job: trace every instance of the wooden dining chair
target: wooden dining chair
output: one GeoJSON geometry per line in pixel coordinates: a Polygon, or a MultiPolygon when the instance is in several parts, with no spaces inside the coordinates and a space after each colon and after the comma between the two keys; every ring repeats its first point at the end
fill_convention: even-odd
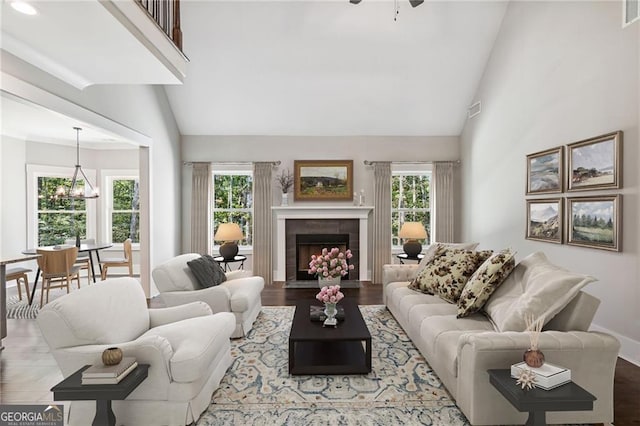
{"type": "Polygon", "coordinates": [[[80,288],[80,266],[73,266],[76,261],[78,250],[76,246],[58,249],[37,249],[37,253],[41,255],[37,260],[42,276],[42,287],[40,301],[40,307],[43,306],[44,293],[46,292],[46,303],[49,303],[49,292],[51,288],[66,288],[68,294],[70,290],[70,284],[73,279],[76,279],[78,288],[80,288]]]}
{"type": "MultiPolygon", "coordinates": [[[[79,266],[80,270],[87,270],[87,276],[88,284],[91,284],[92,271],[91,268],[91,260],[88,252],[79,252],[76,261],[74,265],[79,266]]],[[[82,239],[80,244],[95,244],[95,239],[82,239]]],[[[76,241],[75,239],[68,239],[64,241],[66,245],[75,245],[76,241]]]]}
{"type": "Polygon", "coordinates": [[[124,258],[106,258],[100,260],[101,270],[101,279],[105,280],[107,276],[107,272],[109,267],[128,267],[129,272],[129,276],[133,276],[132,244],[132,239],[126,239],[123,244],[124,258]]]}
{"type": "Polygon", "coordinates": [[[15,268],[11,268],[7,269],[6,274],[6,282],[16,280],[19,300],[22,300],[22,293],[21,288],[24,284],[27,299],[29,299],[29,286],[28,277],[27,273],[32,271],[31,269],[20,267],[15,268]]]}

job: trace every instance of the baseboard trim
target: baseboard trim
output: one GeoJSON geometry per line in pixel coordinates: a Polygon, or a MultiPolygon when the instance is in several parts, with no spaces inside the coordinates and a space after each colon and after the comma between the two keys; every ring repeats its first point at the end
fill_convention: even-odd
{"type": "Polygon", "coordinates": [[[640,367],[640,342],[634,340],[602,327],[592,324],[589,330],[597,331],[609,334],[613,336],[619,340],[621,344],[620,352],[619,357],[640,367]]]}

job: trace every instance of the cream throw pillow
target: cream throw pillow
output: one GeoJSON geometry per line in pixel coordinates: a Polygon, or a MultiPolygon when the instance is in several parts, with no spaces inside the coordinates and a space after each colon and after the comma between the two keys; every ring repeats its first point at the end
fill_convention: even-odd
{"type": "Polygon", "coordinates": [[[479,243],[475,242],[469,243],[446,243],[434,242],[428,246],[424,254],[424,258],[420,261],[418,266],[412,278],[416,278],[425,268],[429,264],[434,260],[438,248],[442,247],[446,247],[459,249],[464,250],[473,250],[477,247],[479,243]]]}
{"type": "Polygon", "coordinates": [[[520,262],[501,286],[497,289],[484,306],[484,310],[494,324],[498,331],[514,331],[521,332],[526,329],[525,315],[533,315],[535,320],[544,315],[544,324],[548,322],[568,304],[586,284],[596,281],[593,277],[575,273],[566,270],[549,262],[545,255],[541,252],[537,252],[528,256],[520,262]]]}

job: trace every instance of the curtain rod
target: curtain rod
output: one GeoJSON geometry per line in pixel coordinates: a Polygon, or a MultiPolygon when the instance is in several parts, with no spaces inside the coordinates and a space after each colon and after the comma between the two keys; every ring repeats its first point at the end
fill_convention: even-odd
{"type": "Polygon", "coordinates": [[[364,164],[367,165],[373,165],[377,163],[386,162],[388,162],[392,164],[431,164],[439,162],[449,162],[453,163],[460,164],[461,160],[449,161],[380,161],[364,160],[364,164]]]}
{"type": "MultiPolygon", "coordinates": [[[[213,162],[209,162],[209,164],[215,164],[236,165],[251,165],[255,163],[256,162],[248,162],[228,161],[217,161],[213,162]]],[[[267,163],[271,163],[273,167],[281,165],[281,160],[276,160],[278,161],[265,162],[267,163]]],[[[196,162],[191,161],[189,162],[183,162],[183,166],[191,166],[195,163],[198,163],[196,162]]],[[[207,162],[202,162],[205,163],[207,162]]]]}

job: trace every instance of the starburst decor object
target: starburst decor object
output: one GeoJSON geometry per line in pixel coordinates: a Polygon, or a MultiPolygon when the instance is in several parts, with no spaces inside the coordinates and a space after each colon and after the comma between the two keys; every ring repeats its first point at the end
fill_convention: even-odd
{"type": "Polygon", "coordinates": [[[542,316],[534,320],[533,315],[527,314],[525,317],[526,331],[529,331],[530,335],[530,348],[523,354],[523,360],[529,367],[538,368],[544,364],[545,358],[543,353],[539,350],[538,345],[540,336],[544,322],[544,317],[542,316]]]}
{"type": "Polygon", "coordinates": [[[536,378],[535,374],[532,370],[525,368],[518,374],[516,384],[521,386],[522,390],[530,390],[536,386],[536,378]]]}

